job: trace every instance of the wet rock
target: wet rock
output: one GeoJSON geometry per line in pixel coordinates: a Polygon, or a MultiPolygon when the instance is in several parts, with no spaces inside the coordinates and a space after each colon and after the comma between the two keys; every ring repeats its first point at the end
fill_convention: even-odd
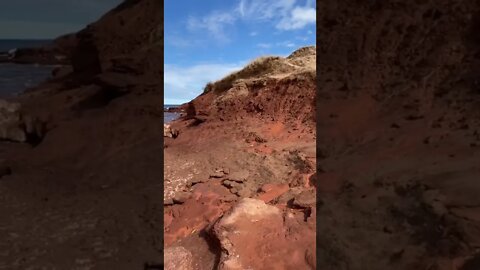
{"type": "Polygon", "coordinates": [[[281,212],[277,207],[268,205],[262,201],[256,199],[244,198],[233,207],[231,211],[222,217],[214,226],[214,232],[220,242],[223,251],[220,262],[219,269],[227,270],[240,269],[262,269],[265,265],[254,265],[250,252],[256,247],[264,246],[268,240],[264,238],[257,238],[254,236],[263,235],[271,235],[271,231],[277,231],[282,228],[283,220],[281,212]]]}
{"type": "Polygon", "coordinates": [[[310,207],[315,206],[316,202],[316,195],[315,190],[305,190],[307,191],[302,191],[301,193],[294,197],[293,203],[292,201],[293,206],[301,208],[306,208],[310,207]]]}
{"type": "Polygon", "coordinates": [[[164,270],[193,270],[193,258],[192,253],[183,247],[169,247],[164,250],[164,270]]]}
{"type": "Polygon", "coordinates": [[[164,137],[176,138],[179,134],[179,131],[175,129],[173,129],[170,125],[166,124],[164,124],[164,137]]]}

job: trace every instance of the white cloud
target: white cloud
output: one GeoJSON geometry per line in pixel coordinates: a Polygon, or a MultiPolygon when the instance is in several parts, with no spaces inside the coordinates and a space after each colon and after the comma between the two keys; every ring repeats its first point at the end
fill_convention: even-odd
{"type": "Polygon", "coordinates": [[[192,31],[196,30],[203,29],[207,30],[209,34],[219,41],[228,43],[229,39],[225,33],[225,27],[234,23],[236,19],[233,15],[227,12],[214,11],[205,17],[201,18],[190,17],[187,22],[187,28],[192,31]]]}
{"type": "Polygon", "coordinates": [[[271,43],[259,43],[256,45],[257,47],[266,49],[276,47],[285,47],[290,48],[297,47],[297,44],[293,42],[289,41],[284,41],[282,42],[277,42],[273,44],[271,43]]]}
{"type": "Polygon", "coordinates": [[[310,24],[316,24],[316,11],[314,8],[304,7],[296,7],[291,11],[290,16],[283,17],[281,21],[276,25],[277,28],[283,30],[291,30],[300,29],[310,24]]]}
{"type": "Polygon", "coordinates": [[[167,100],[171,101],[175,99],[177,100],[190,101],[201,93],[206,83],[220,79],[226,75],[243,67],[244,63],[234,63],[220,64],[214,63],[193,65],[188,67],[182,67],[174,65],[165,64],[164,73],[164,90],[165,101],[168,105],[167,100]]]}
{"type": "Polygon", "coordinates": [[[282,42],[279,42],[275,45],[280,46],[292,48],[290,47],[296,47],[296,44],[290,41],[286,41],[282,42]]]}
{"type": "Polygon", "coordinates": [[[303,28],[308,25],[316,23],[316,9],[312,0],[307,0],[305,6],[298,5],[296,0],[240,0],[235,12],[243,19],[248,20],[271,20],[275,22],[277,29],[284,30],[294,30],[303,28]]]}
{"type": "MultiPolygon", "coordinates": [[[[303,6],[297,3],[297,0],[240,0],[234,9],[221,11],[217,10],[203,17],[190,17],[187,21],[187,28],[192,31],[202,29],[207,30],[208,33],[218,41],[224,43],[230,41],[226,29],[227,26],[232,25],[239,19],[247,21],[269,21],[274,24],[276,28],[283,31],[288,30],[294,30],[303,28],[308,25],[316,23],[316,10],[312,0],[307,0],[303,6]]],[[[249,36],[256,36],[258,32],[250,32],[249,36]]]]}
{"type": "Polygon", "coordinates": [[[265,48],[271,48],[272,46],[272,44],[266,43],[260,43],[256,45],[258,46],[256,47],[265,48]]]}

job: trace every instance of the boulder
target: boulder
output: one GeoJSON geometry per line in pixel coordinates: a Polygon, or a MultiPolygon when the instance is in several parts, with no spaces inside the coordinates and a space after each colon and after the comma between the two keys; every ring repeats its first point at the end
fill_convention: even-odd
{"type": "Polygon", "coordinates": [[[18,142],[25,142],[27,139],[27,135],[24,128],[22,126],[22,117],[20,109],[20,104],[16,103],[8,102],[4,100],[0,100],[0,140],[6,140],[18,142]]]}
{"type": "Polygon", "coordinates": [[[39,119],[23,114],[19,103],[9,102],[4,100],[0,100],[0,140],[4,140],[16,142],[30,142],[35,141],[43,137],[44,133],[44,125],[39,119]]]}
{"type": "Polygon", "coordinates": [[[178,136],[179,132],[178,130],[171,128],[171,126],[167,124],[164,124],[164,137],[176,138],[178,136]]]}
{"type": "Polygon", "coordinates": [[[183,247],[179,246],[180,247],[169,247],[164,250],[164,270],[193,270],[193,258],[192,253],[183,247]]]}

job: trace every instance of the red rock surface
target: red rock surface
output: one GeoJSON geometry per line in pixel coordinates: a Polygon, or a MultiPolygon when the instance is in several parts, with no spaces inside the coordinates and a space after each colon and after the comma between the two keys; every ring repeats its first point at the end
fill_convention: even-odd
{"type": "Polygon", "coordinates": [[[322,1],[317,4],[323,15],[318,24],[318,34],[324,42],[319,45],[321,64],[318,71],[320,82],[318,101],[318,151],[321,155],[317,182],[322,205],[317,211],[322,221],[318,224],[319,258],[323,269],[472,269],[473,261],[462,266],[466,259],[475,260],[480,234],[480,224],[476,219],[479,186],[480,168],[477,131],[480,127],[478,89],[474,79],[478,70],[479,45],[477,35],[480,7],[478,1],[457,1],[322,1]]]}
{"type": "MultiPolygon", "coordinates": [[[[232,270],[243,269],[315,269],[315,227],[304,226],[303,214],[288,209],[283,213],[279,208],[265,204],[262,200],[244,198],[227,213],[215,224],[214,231],[219,240],[223,250],[218,269],[232,270]]],[[[315,222],[309,222],[310,226],[315,222]]]]}
{"type": "Polygon", "coordinates": [[[219,91],[208,91],[182,107],[187,115],[171,123],[172,128],[179,130],[178,138],[165,138],[165,189],[165,199],[169,200],[182,192],[192,192],[191,198],[182,204],[166,205],[165,246],[182,246],[204,256],[193,259],[200,269],[294,269],[315,269],[315,204],[306,208],[295,207],[291,203],[295,195],[290,190],[302,191],[308,188],[308,179],[315,171],[315,81],[314,64],[315,49],[305,48],[293,53],[294,57],[276,61],[289,61],[305,65],[284,73],[276,70],[266,75],[260,70],[261,75],[253,75],[234,81],[233,87],[219,91]],[[251,213],[256,209],[269,209],[260,213],[251,213]]]}

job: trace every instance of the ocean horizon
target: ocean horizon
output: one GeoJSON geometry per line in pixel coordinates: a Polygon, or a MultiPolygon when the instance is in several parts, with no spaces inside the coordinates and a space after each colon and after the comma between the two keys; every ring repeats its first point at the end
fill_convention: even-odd
{"type": "Polygon", "coordinates": [[[15,49],[28,48],[32,48],[44,46],[49,44],[54,40],[48,39],[0,39],[0,52],[7,52],[10,50],[15,49]]]}

